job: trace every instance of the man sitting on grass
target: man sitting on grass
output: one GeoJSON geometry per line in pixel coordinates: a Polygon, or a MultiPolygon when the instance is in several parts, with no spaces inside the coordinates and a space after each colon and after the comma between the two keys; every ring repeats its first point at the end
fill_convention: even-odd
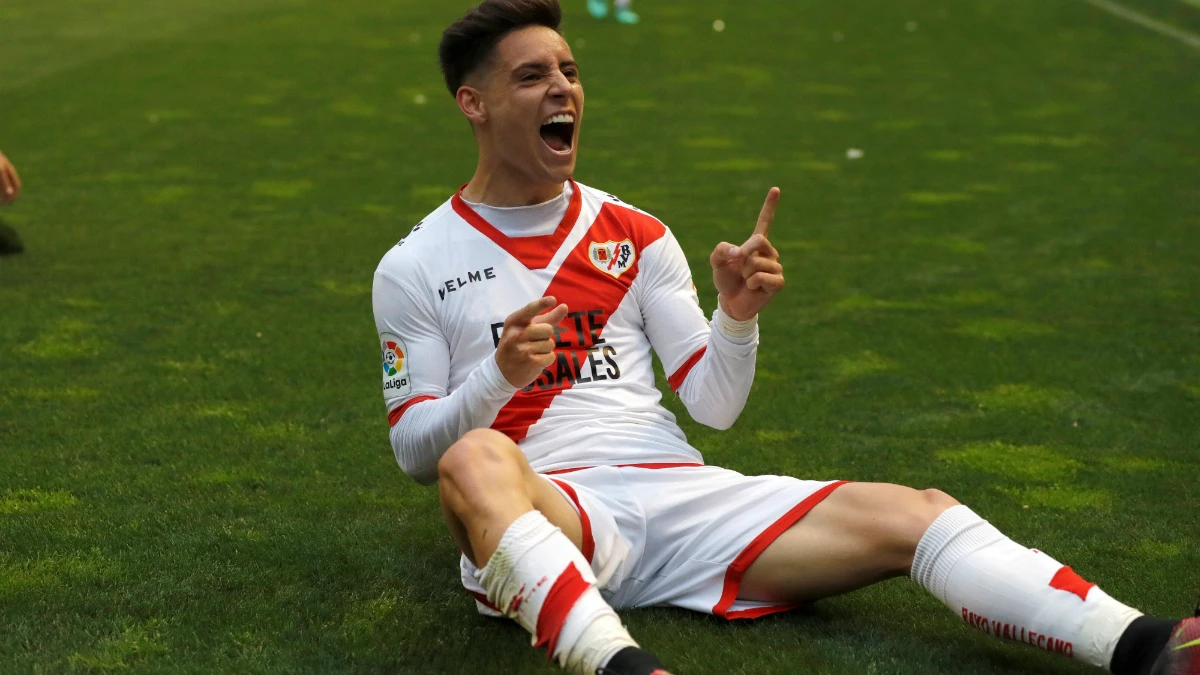
{"type": "Polygon", "coordinates": [[[729,429],[743,409],[753,380],[758,339],[757,316],[784,285],[783,269],[769,236],[780,191],[772,187],[749,238],[742,244],[719,243],[710,257],[719,308],[705,321],[683,252],[669,229],[646,213],[572,179],[585,103],[579,67],[558,30],[561,17],[557,0],[486,0],[445,31],[439,53],[446,82],[479,145],[478,167],[469,182],[384,256],[375,274],[373,296],[393,448],[402,470],[421,483],[438,483],[443,515],[461,552],[461,579],[482,613],[514,619],[563,667],[577,674],[648,675],[667,672],[655,656],[638,648],[613,609],[672,605],[729,619],[758,617],[905,574],[978,630],[1123,674],[1200,672],[1200,618],[1179,622],[1150,618],[1119,602],[1047,554],[1021,546],[944,492],[881,484],[750,476],[706,465],[660,402],[650,352],[658,353],[674,390],[695,420],[719,429],[729,429]]]}

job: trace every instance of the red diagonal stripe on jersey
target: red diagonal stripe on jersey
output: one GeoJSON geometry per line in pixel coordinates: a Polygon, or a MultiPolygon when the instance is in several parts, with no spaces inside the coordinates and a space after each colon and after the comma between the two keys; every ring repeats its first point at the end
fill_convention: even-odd
{"type": "Polygon", "coordinates": [[[573,191],[566,214],[555,231],[547,235],[510,238],[492,225],[470,207],[461,196],[462,187],[452,199],[452,207],[459,216],[531,270],[543,269],[547,267],[574,226],[580,214],[582,206],[582,196],[577,184],[570,178],[573,191]]]}
{"type": "MultiPolygon", "coordinates": [[[[599,310],[610,319],[622,302],[639,271],[643,250],[665,234],[665,227],[650,215],[606,203],[589,229],[566,258],[543,295],[554,297],[573,311],[599,310]],[[619,241],[629,238],[637,249],[635,261],[623,274],[615,278],[599,270],[589,259],[589,247],[592,242],[619,241]]],[[[540,419],[544,412],[558,395],[573,385],[569,380],[563,386],[541,389],[537,382],[518,393],[502,408],[490,427],[502,432],[518,443],[527,436],[529,428],[540,419]]],[[[584,363],[587,355],[586,349],[569,348],[557,350],[558,360],[550,369],[557,369],[563,366],[570,370],[573,356],[575,365],[584,363]]],[[[570,333],[577,331],[574,320],[567,317],[558,325],[570,333]]]]}
{"type": "Polygon", "coordinates": [[[1087,595],[1091,588],[1095,587],[1096,584],[1086,581],[1078,575],[1068,566],[1063,566],[1056,573],[1049,583],[1050,587],[1072,593],[1078,596],[1082,600],[1086,601],[1087,595]]]}

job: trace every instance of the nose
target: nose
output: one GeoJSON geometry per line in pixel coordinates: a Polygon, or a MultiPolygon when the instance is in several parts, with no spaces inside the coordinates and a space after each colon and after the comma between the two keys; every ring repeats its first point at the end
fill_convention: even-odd
{"type": "Polygon", "coordinates": [[[561,71],[556,69],[550,76],[550,86],[547,93],[554,98],[566,98],[569,94],[571,90],[571,83],[561,71]]]}

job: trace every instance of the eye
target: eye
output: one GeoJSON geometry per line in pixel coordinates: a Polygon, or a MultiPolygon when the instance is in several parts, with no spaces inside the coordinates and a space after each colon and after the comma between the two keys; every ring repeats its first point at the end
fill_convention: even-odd
{"type": "Polygon", "coordinates": [[[534,73],[530,73],[525,75],[520,79],[524,82],[533,82],[539,79],[541,75],[534,73]]]}

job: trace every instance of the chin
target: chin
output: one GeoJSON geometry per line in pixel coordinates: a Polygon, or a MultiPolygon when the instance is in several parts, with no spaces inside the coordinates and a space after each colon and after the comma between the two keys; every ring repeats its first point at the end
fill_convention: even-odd
{"type": "Polygon", "coordinates": [[[564,182],[573,176],[575,168],[575,162],[571,160],[570,164],[562,167],[555,168],[550,172],[553,182],[559,183],[564,182]]]}

